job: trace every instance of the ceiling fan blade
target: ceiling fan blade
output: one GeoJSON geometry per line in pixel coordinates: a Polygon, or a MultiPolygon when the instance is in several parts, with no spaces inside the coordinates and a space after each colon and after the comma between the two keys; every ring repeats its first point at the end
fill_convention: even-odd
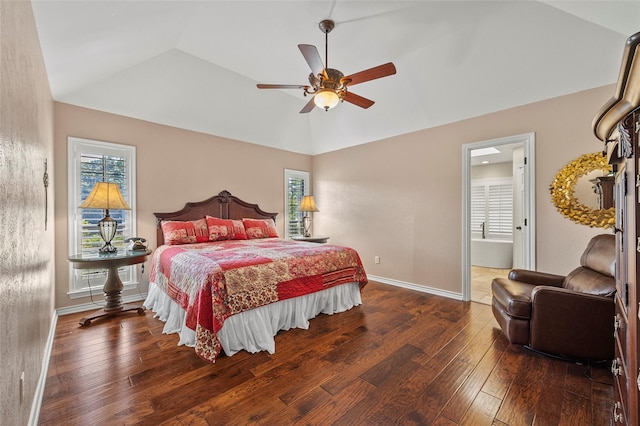
{"type": "Polygon", "coordinates": [[[355,94],[351,92],[347,92],[343,97],[343,100],[346,101],[363,108],[366,109],[372,106],[375,102],[366,98],[363,97],[355,94]]]}
{"type": "Polygon", "coordinates": [[[357,84],[392,75],[396,73],[396,69],[393,63],[391,62],[385,64],[362,71],[342,78],[341,81],[351,80],[347,84],[350,86],[357,84]]]}
{"type": "Polygon", "coordinates": [[[308,90],[309,86],[307,85],[296,85],[274,84],[257,84],[257,88],[262,89],[303,89],[307,88],[308,90]]]}
{"type": "Polygon", "coordinates": [[[314,99],[314,97],[312,97],[309,101],[303,108],[300,112],[301,114],[303,113],[307,113],[311,111],[312,111],[315,106],[314,99]]]}
{"type": "Polygon", "coordinates": [[[320,55],[316,47],[312,45],[302,44],[297,45],[313,73],[316,76],[324,72],[324,66],[320,55]]]}

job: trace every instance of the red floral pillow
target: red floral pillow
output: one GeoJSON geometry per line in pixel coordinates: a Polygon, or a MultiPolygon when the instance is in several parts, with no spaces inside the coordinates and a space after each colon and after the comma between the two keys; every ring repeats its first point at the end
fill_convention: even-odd
{"type": "Polygon", "coordinates": [[[209,241],[232,240],[230,239],[241,240],[247,239],[247,237],[242,220],[233,220],[216,218],[211,216],[206,216],[206,220],[208,228],[209,237],[209,241]]]}
{"type": "Polygon", "coordinates": [[[250,219],[244,218],[242,219],[246,233],[248,239],[253,239],[274,237],[278,237],[277,229],[276,229],[274,221],[270,219],[250,219]]]}
{"type": "Polygon", "coordinates": [[[206,221],[204,218],[193,221],[161,221],[161,228],[163,232],[164,244],[171,245],[185,244],[209,241],[209,234],[206,221]]]}

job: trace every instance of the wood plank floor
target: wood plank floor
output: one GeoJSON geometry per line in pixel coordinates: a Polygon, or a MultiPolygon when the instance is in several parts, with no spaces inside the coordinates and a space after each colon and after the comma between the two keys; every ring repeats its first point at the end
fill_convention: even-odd
{"type": "Polygon", "coordinates": [[[276,335],[276,354],[240,352],[232,357],[221,356],[214,365],[197,358],[192,348],[177,346],[178,336],[161,334],[163,323],[151,314],[124,316],[80,328],[77,323],[82,314],[66,315],[58,320],[39,422],[43,425],[181,424],[198,425],[290,424],[331,425],[608,425],[613,399],[612,377],[606,366],[580,365],[539,355],[507,343],[492,315],[490,306],[457,301],[371,282],[363,293],[363,305],[344,313],[312,319],[308,330],[288,330],[276,335]]]}

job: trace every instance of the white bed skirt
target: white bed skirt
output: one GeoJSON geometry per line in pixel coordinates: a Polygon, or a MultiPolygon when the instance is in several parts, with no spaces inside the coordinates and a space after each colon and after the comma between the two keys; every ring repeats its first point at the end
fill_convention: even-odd
{"type": "MultiPolygon", "coordinates": [[[[362,304],[359,283],[348,283],[310,294],[277,302],[231,316],[225,320],[223,327],[217,335],[227,357],[243,350],[253,353],[265,350],[271,354],[275,353],[275,336],[279,330],[287,330],[291,328],[308,329],[310,320],[320,313],[329,314],[342,312],[362,304]]],[[[150,282],[148,295],[143,305],[146,309],[150,309],[155,313],[155,317],[165,322],[163,333],[177,333],[181,336],[178,345],[195,346],[195,332],[185,326],[186,313],[181,307],[154,284],[150,282]]]]}

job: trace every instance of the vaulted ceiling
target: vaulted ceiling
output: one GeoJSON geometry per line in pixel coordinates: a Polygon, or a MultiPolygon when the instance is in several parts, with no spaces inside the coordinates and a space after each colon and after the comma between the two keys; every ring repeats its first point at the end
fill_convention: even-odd
{"type": "Polygon", "coordinates": [[[640,1],[321,1],[74,1],[32,0],[32,4],[53,96],[58,101],[200,132],[301,153],[319,154],[608,84],[616,82],[625,40],[640,29],[640,1]],[[345,102],[326,112],[317,108],[307,115],[298,113],[308,100],[300,90],[257,90],[256,83],[306,84],[310,69],[296,46],[301,43],[316,45],[324,60],[324,36],[317,24],[328,17],[337,23],[329,38],[329,66],[349,74],[392,61],[398,74],[352,87],[353,92],[377,102],[366,110],[345,102]]]}

